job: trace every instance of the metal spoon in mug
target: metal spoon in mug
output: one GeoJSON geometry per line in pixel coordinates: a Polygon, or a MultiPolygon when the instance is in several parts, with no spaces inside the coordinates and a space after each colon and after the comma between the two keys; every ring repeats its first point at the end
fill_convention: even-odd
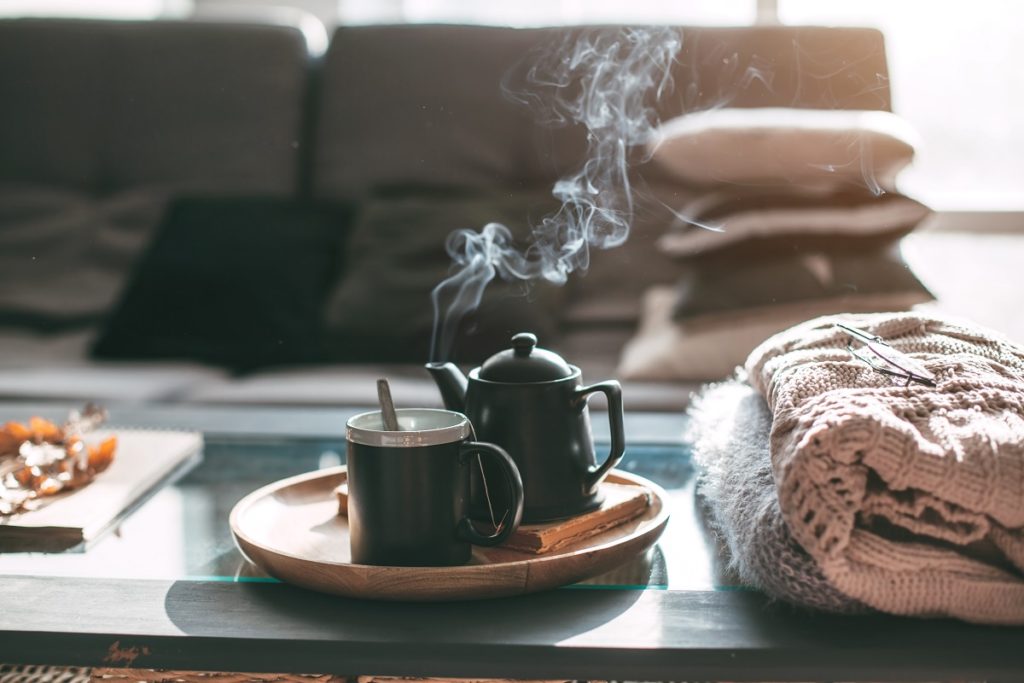
{"type": "Polygon", "coordinates": [[[384,429],[388,431],[401,431],[397,418],[394,405],[391,394],[388,379],[382,378],[377,380],[377,386],[378,398],[381,410],[384,429]]]}

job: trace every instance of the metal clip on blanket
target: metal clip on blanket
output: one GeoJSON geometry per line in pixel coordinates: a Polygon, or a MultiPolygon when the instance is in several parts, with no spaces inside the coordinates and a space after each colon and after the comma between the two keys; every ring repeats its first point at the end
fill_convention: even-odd
{"type": "Polygon", "coordinates": [[[920,363],[894,348],[880,337],[842,323],[836,323],[848,336],[865,344],[863,349],[854,349],[852,344],[847,344],[847,349],[852,356],[865,363],[877,372],[907,380],[904,387],[914,382],[929,386],[935,386],[935,376],[920,363]]]}

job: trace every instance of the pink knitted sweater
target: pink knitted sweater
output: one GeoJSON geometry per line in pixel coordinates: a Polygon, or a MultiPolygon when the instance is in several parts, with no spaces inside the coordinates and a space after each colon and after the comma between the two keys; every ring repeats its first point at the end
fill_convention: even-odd
{"type": "Polygon", "coordinates": [[[782,513],[795,539],[804,547],[836,589],[861,603],[889,613],[925,616],[946,615],[984,623],[1024,624],[1024,349],[983,328],[913,313],[832,316],[813,320],[768,339],[746,361],[750,380],[774,413],[769,450],[782,513]],[[936,387],[903,383],[872,369],[845,350],[850,338],[833,324],[842,321],[878,335],[937,375],[936,387]]]}

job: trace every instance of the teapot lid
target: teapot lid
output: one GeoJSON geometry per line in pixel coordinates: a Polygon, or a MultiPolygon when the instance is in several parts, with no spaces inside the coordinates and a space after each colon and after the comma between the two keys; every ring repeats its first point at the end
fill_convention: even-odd
{"type": "Polygon", "coordinates": [[[571,376],[574,370],[562,357],[552,351],[537,347],[538,338],[533,334],[524,332],[512,336],[512,348],[501,351],[492,356],[483,363],[478,374],[479,378],[490,381],[510,383],[524,383],[541,382],[561,379],[571,376]]]}

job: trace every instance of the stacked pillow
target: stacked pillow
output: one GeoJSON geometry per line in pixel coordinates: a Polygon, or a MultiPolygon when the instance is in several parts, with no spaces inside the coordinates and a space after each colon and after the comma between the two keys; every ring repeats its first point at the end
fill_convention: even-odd
{"type": "Polygon", "coordinates": [[[664,124],[650,144],[651,161],[678,184],[697,190],[694,199],[670,207],[672,224],[657,246],[679,263],[682,273],[677,287],[657,287],[646,292],[639,332],[625,348],[618,372],[627,379],[702,380],[726,376],[766,337],[809,318],[830,313],[905,310],[932,297],[899,256],[898,241],[931,213],[927,206],[896,191],[895,177],[914,157],[914,136],[903,120],[891,113],[835,110],[757,109],[721,110],[689,114],[664,124]]]}

